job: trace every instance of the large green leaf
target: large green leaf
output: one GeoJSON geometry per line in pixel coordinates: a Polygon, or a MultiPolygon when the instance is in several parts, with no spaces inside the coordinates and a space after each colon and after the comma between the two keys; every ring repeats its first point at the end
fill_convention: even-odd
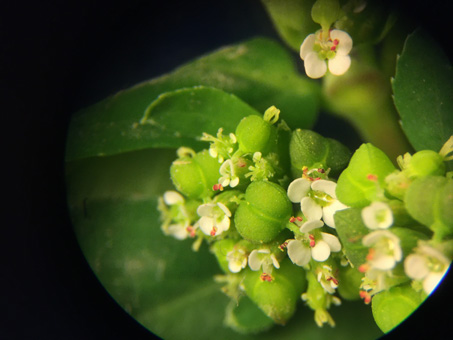
{"type": "Polygon", "coordinates": [[[297,312],[285,327],[275,326],[267,332],[254,335],[239,334],[224,325],[225,310],[230,301],[221,291],[211,276],[222,273],[214,257],[204,245],[197,254],[191,250],[191,240],[179,241],[162,233],[156,206],[157,196],[172,187],[167,170],[176,154],[172,150],[150,149],[111,156],[90,158],[67,163],[67,175],[70,212],[81,248],[97,277],[114,299],[137,320],[150,330],[166,340],[191,339],[236,339],[240,340],[265,339],[307,339],[320,338],[351,339],[375,339],[382,334],[374,323],[370,308],[361,302],[351,303],[345,301],[340,307],[332,307],[331,312],[337,324],[335,328],[318,328],[313,319],[313,313],[300,301],[297,312]]]}
{"type": "Polygon", "coordinates": [[[433,150],[437,152],[453,133],[453,70],[448,58],[440,46],[421,30],[417,30],[407,38],[402,53],[397,62],[396,74],[393,83],[394,101],[401,118],[402,127],[410,142],[417,151],[425,149],[433,150]]]}
{"type": "MultiPolygon", "coordinates": [[[[142,118],[148,106],[161,94],[183,88],[201,85],[219,88],[238,97],[261,113],[273,104],[281,110],[281,117],[292,127],[309,128],[314,124],[319,104],[319,84],[304,78],[299,75],[290,54],[277,43],[263,38],[258,38],[236,45],[223,48],[177,69],[169,74],[137,85],[129,89],[120,92],[96,104],[74,114],[68,133],[67,160],[72,160],[101,155],[110,155],[155,146],[149,143],[150,139],[157,143],[158,138],[146,136],[151,131],[140,129],[145,127],[136,125],[142,118]]],[[[213,119],[212,123],[220,128],[224,123],[228,115],[219,120],[213,119]]],[[[218,108],[222,110],[220,102],[218,108]]]]}

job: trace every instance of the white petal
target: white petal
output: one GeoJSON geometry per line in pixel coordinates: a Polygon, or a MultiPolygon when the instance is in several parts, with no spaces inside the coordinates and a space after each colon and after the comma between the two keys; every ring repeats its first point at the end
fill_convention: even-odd
{"type": "Polygon", "coordinates": [[[218,182],[224,187],[227,187],[230,183],[230,179],[227,177],[221,177],[218,182]]]}
{"type": "Polygon", "coordinates": [[[200,205],[197,209],[197,214],[200,216],[211,216],[213,212],[214,206],[215,208],[216,204],[210,203],[200,205]]]}
{"type": "Polygon", "coordinates": [[[334,216],[337,211],[347,209],[348,207],[336,199],[335,201],[328,206],[323,208],[322,210],[324,223],[330,227],[332,228],[336,228],[335,223],[334,216]]]}
{"type": "Polygon", "coordinates": [[[331,250],[327,242],[326,242],[322,240],[316,242],[316,244],[312,249],[312,253],[311,251],[312,256],[315,261],[322,262],[328,259],[330,255],[331,250]]]}
{"type": "Polygon", "coordinates": [[[233,260],[228,262],[228,266],[229,270],[233,273],[237,273],[240,272],[243,267],[241,262],[236,260],[233,260]]]}
{"type": "Polygon", "coordinates": [[[217,235],[223,232],[228,230],[230,225],[230,220],[228,216],[224,216],[224,218],[219,222],[221,223],[217,223],[216,227],[218,228],[216,235],[217,235]]]}
{"type": "Polygon", "coordinates": [[[332,198],[336,198],[335,190],[336,190],[337,183],[336,183],[332,181],[324,180],[320,179],[322,180],[317,180],[312,183],[311,188],[314,190],[320,191],[325,193],[332,197],[332,198]]]}
{"type": "Polygon", "coordinates": [[[322,78],[320,77],[324,76],[327,70],[327,65],[325,61],[325,60],[319,58],[318,54],[315,52],[310,52],[312,53],[308,53],[304,61],[304,66],[307,76],[313,79],[322,78]]]}
{"type": "Polygon", "coordinates": [[[300,203],[301,199],[307,195],[311,187],[311,183],[308,179],[299,178],[293,181],[292,181],[288,187],[287,194],[291,202],[296,203],[300,203]]]}
{"type": "Polygon", "coordinates": [[[184,201],[184,199],[182,195],[175,191],[166,191],[163,196],[164,202],[168,205],[173,205],[179,203],[183,203],[184,201]]]}
{"type": "Polygon", "coordinates": [[[179,240],[183,240],[187,238],[188,234],[188,233],[185,226],[180,224],[172,224],[168,226],[168,233],[173,236],[177,239],[179,240]]]}
{"type": "Polygon", "coordinates": [[[200,218],[199,222],[200,228],[203,232],[204,234],[209,235],[210,235],[211,232],[214,225],[214,221],[211,217],[205,216],[204,216],[200,218]]]}
{"type": "Polygon", "coordinates": [[[309,248],[302,243],[301,241],[297,240],[291,240],[290,242],[289,240],[287,247],[288,255],[291,261],[295,264],[299,266],[303,266],[307,264],[310,260],[311,256],[311,252],[309,248]]]}
{"type": "Polygon", "coordinates": [[[426,262],[424,257],[420,255],[416,254],[412,254],[408,256],[407,257],[404,262],[404,268],[407,275],[409,277],[413,279],[421,279],[425,277],[429,274],[429,269],[426,262]]]}
{"type": "Polygon", "coordinates": [[[320,220],[312,220],[306,222],[300,227],[300,231],[304,233],[306,233],[314,229],[322,227],[325,224],[320,220]]]}
{"type": "Polygon", "coordinates": [[[254,271],[256,271],[260,269],[262,263],[262,259],[257,250],[255,248],[250,254],[248,259],[249,267],[254,271]]]}
{"type": "Polygon", "coordinates": [[[230,211],[223,203],[219,202],[217,204],[220,209],[224,212],[226,216],[231,217],[231,213],[230,211]]]}
{"type": "Polygon", "coordinates": [[[322,209],[314,200],[309,197],[303,197],[301,201],[301,209],[305,217],[309,220],[320,220],[322,217],[322,209]]]}
{"type": "Polygon", "coordinates": [[[394,257],[390,255],[381,255],[383,256],[379,256],[372,261],[372,264],[374,268],[382,270],[387,270],[391,269],[395,266],[396,262],[394,257]]]}
{"type": "Polygon", "coordinates": [[[384,237],[392,239],[394,235],[390,232],[386,230],[378,230],[373,232],[372,232],[363,237],[362,242],[365,246],[369,247],[374,244],[380,239],[384,237]]]}
{"type": "Polygon", "coordinates": [[[430,273],[425,279],[423,282],[423,287],[426,293],[431,294],[431,293],[441,281],[445,273],[430,273]]]}
{"type": "Polygon", "coordinates": [[[353,43],[352,39],[349,34],[344,31],[338,30],[333,30],[330,32],[330,36],[332,40],[338,39],[339,43],[336,49],[337,55],[347,55],[351,51],[353,44],[353,43]]]}
{"type": "Polygon", "coordinates": [[[328,60],[328,67],[330,72],[334,75],[338,76],[344,74],[349,68],[351,64],[351,59],[349,55],[341,55],[337,54],[334,58],[328,60]]]}
{"type": "Polygon", "coordinates": [[[393,223],[393,214],[390,208],[387,203],[381,202],[373,202],[372,204],[362,209],[361,213],[362,219],[365,225],[370,229],[386,229],[390,227],[393,223]]]}
{"type": "Polygon", "coordinates": [[[321,232],[322,237],[325,242],[329,245],[331,252],[337,252],[341,250],[341,244],[336,236],[328,233],[321,232]]]}
{"type": "Polygon", "coordinates": [[[313,52],[313,48],[316,40],[316,38],[315,34],[309,34],[304,40],[300,48],[300,56],[303,61],[309,52],[310,53],[313,52]]]}
{"type": "Polygon", "coordinates": [[[229,184],[231,188],[232,188],[236,187],[239,183],[240,180],[239,177],[233,177],[233,178],[229,184]]]}
{"type": "Polygon", "coordinates": [[[275,268],[279,269],[280,267],[279,263],[276,258],[274,254],[271,254],[271,257],[273,265],[275,268]]]}

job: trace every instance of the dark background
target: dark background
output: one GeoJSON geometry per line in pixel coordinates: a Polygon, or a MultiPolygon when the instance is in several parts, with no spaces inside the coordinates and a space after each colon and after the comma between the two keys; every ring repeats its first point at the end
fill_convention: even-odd
{"type": "MultiPolygon", "coordinates": [[[[105,291],[89,268],[76,242],[66,210],[63,161],[66,131],[72,113],[122,89],[172,70],[177,66],[213,49],[259,35],[278,38],[260,2],[256,0],[207,2],[187,1],[180,2],[124,1],[46,1],[4,2],[0,4],[0,86],[2,97],[2,137],[4,154],[3,169],[4,214],[1,239],[7,243],[3,246],[1,280],[4,284],[1,301],[0,339],[149,339],[150,333],[127,315],[105,291]]],[[[394,336],[403,339],[414,329],[418,338],[436,336],[441,339],[446,338],[451,312],[451,278],[425,305],[416,312],[408,323],[397,329],[394,336]]],[[[407,1],[408,15],[417,20],[448,48],[451,43],[449,23],[451,15],[446,1],[407,1]]]]}

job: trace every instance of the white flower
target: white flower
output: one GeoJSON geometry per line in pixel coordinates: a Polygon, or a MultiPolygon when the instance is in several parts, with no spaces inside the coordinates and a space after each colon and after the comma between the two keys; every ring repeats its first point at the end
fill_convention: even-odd
{"type": "Polygon", "coordinates": [[[339,252],[341,249],[341,244],[336,236],[327,233],[321,232],[321,239],[317,240],[316,241],[314,235],[309,235],[304,239],[298,239],[288,240],[287,247],[288,256],[293,263],[299,266],[304,266],[309,263],[309,262],[312,257],[315,261],[322,262],[327,260],[332,252],[339,252]]]}
{"type": "Polygon", "coordinates": [[[303,42],[300,49],[300,56],[303,61],[304,59],[304,65],[307,76],[315,79],[324,76],[328,69],[334,75],[342,75],[350,68],[351,60],[349,53],[351,51],[353,43],[351,38],[347,32],[335,29],[328,32],[320,30],[313,34],[308,35],[303,42]]]}
{"type": "Polygon", "coordinates": [[[229,270],[233,273],[237,273],[241,271],[242,269],[246,267],[247,263],[247,256],[243,248],[236,248],[231,251],[227,253],[226,258],[228,262],[228,266],[229,270]]]}
{"type": "Polygon", "coordinates": [[[368,228],[373,230],[380,229],[386,229],[390,227],[393,223],[393,215],[392,211],[387,203],[375,201],[370,205],[362,209],[361,213],[362,219],[364,223],[368,228]]]}
{"type": "Polygon", "coordinates": [[[368,262],[370,269],[387,270],[393,269],[397,262],[401,261],[402,257],[402,252],[399,238],[388,230],[377,230],[363,237],[362,243],[368,247],[372,247],[367,257],[368,262]]]}
{"type": "Polygon", "coordinates": [[[332,267],[328,265],[323,265],[322,268],[317,268],[316,273],[317,271],[317,280],[321,285],[326,292],[330,294],[334,294],[335,290],[338,286],[338,280],[333,276],[332,271],[332,267]]]}
{"type": "Polygon", "coordinates": [[[190,226],[190,219],[184,205],[185,201],[184,197],[179,193],[175,191],[166,191],[159,202],[158,209],[161,213],[163,219],[162,230],[166,235],[170,235],[179,240],[183,240],[190,236],[193,237],[195,232],[195,228],[190,226]]]}
{"type": "Polygon", "coordinates": [[[219,179],[219,184],[220,184],[224,187],[230,186],[231,188],[236,187],[239,183],[240,178],[236,175],[235,171],[235,167],[233,162],[231,159],[227,159],[229,160],[224,161],[220,168],[219,172],[220,172],[221,176],[219,179]]]}
{"type": "Polygon", "coordinates": [[[269,249],[258,249],[260,250],[254,249],[250,254],[248,260],[249,266],[253,271],[257,271],[262,267],[263,272],[270,274],[272,273],[272,268],[274,267],[278,269],[280,268],[279,262],[277,260],[274,254],[271,253],[269,249]]]}
{"type": "Polygon", "coordinates": [[[237,147],[235,144],[237,143],[237,137],[231,132],[228,137],[223,136],[223,129],[219,128],[217,134],[217,138],[204,132],[200,140],[211,142],[209,150],[209,154],[214,158],[218,159],[219,163],[223,162],[225,158],[230,158],[233,153],[237,147]]]}
{"type": "Polygon", "coordinates": [[[300,203],[302,212],[308,221],[320,220],[322,218],[325,224],[335,229],[334,215],[336,211],[348,208],[337,199],[335,192],[337,184],[335,182],[321,179],[319,180],[311,181],[305,178],[299,178],[290,183],[287,192],[289,199],[294,203],[300,203]]]}
{"type": "Polygon", "coordinates": [[[223,204],[219,202],[215,203],[208,203],[200,205],[197,210],[198,215],[202,218],[198,221],[200,229],[202,230],[204,234],[212,236],[216,236],[229,229],[231,213],[227,207],[223,204]]]}
{"type": "Polygon", "coordinates": [[[404,265],[405,271],[408,276],[413,279],[422,281],[423,288],[427,294],[430,294],[436,287],[448,270],[450,262],[446,256],[436,249],[427,245],[421,244],[416,248],[416,252],[414,254],[410,254],[405,260],[404,265]]]}

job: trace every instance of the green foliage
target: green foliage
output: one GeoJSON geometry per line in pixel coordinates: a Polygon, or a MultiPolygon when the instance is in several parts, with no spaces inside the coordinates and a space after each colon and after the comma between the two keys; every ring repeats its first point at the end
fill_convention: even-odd
{"type": "Polygon", "coordinates": [[[336,192],[338,199],[343,203],[349,206],[356,207],[363,207],[370,204],[373,200],[377,199],[380,192],[379,186],[383,187],[385,181],[385,177],[396,169],[395,168],[389,158],[379,149],[368,143],[369,144],[362,144],[357,151],[353,155],[348,166],[339,177],[336,192]]]}
{"type": "Polygon", "coordinates": [[[402,52],[397,62],[396,74],[392,83],[394,95],[394,102],[401,118],[402,127],[412,146],[418,151],[426,149],[438,152],[444,144],[453,133],[453,95],[453,81],[453,71],[448,58],[440,46],[433,41],[428,35],[421,30],[417,30],[407,38],[402,52]]]}
{"type": "MultiPolygon", "coordinates": [[[[179,130],[184,128],[181,123],[173,133],[173,137],[166,135],[166,142],[154,137],[154,133],[165,134],[169,129],[162,131],[162,125],[153,128],[152,124],[138,124],[142,119],[145,111],[161,94],[200,85],[218,88],[235,95],[243,100],[260,112],[275,104],[282,112],[281,117],[290,125],[296,127],[310,128],[314,123],[319,105],[319,86],[298,75],[293,61],[287,52],[275,42],[261,37],[221,49],[187,64],[164,76],[142,83],[118,93],[96,104],[78,112],[73,116],[68,133],[66,159],[73,160],[88,157],[114,154],[152,147],[172,146],[191,141],[187,139],[178,141],[179,130]]],[[[226,117],[242,113],[242,117],[255,113],[246,108],[235,112],[221,109],[222,103],[217,106],[218,112],[211,112],[210,123],[218,127],[228,124],[226,117]]],[[[175,124],[183,117],[179,117],[173,120],[175,124]]],[[[237,122],[231,122],[234,128],[237,122]]],[[[189,124],[196,128],[197,124],[189,124]]],[[[155,120],[159,117],[149,117],[155,120]]]]}

